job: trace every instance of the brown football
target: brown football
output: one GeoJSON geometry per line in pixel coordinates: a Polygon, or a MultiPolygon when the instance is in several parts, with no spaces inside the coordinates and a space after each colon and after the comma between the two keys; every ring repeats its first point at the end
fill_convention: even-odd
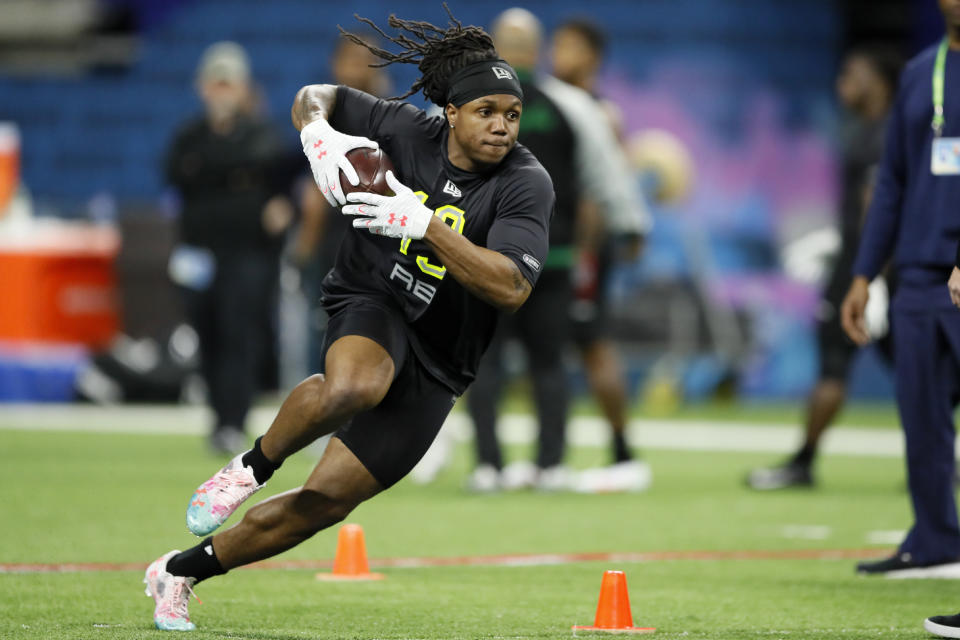
{"type": "Polygon", "coordinates": [[[386,171],[395,171],[392,163],[387,154],[380,149],[375,150],[367,148],[358,148],[347,152],[346,157],[354,167],[359,177],[359,184],[355,186],[351,185],[341,170],[340,175],[340,184],[345,195],[357,191],[370,192],[385,195],[394,195],[392,191],[386,184],[386,171]]]}

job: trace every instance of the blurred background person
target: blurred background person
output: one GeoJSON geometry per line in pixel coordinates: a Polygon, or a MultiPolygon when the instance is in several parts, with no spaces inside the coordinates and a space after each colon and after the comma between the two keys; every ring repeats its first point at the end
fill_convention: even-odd
{"type": "MultiPolygon", "coordinates": [[[[589,387],[611,429],[611,462],[610,466],[584,471],[578,479],[578,489],[585,492],[635,490],[645,489],[651,479],[649,467],[635,458],[626,440],[629,402],[624,365],[608,332],[608,299],[609,277],[617,259],[635,260],[645,234],[652,223],[638,192],[628,203],[605,202],[588,192],[580,202],[576,234],[575,299],[571,308],[573,320],[573,339],[579,351],[589,387]]],[[[596,81],[607,49],[606,33],[596,24],[586,19],[573,19],[560,23],[551,37],[550,58],[553,76],[592,96],[596,118],[603,119],[619,141],[622,128],[622,119],[616,105],[599,97],[596,81]]],[[[626,157],[618,147],[605,150],[626,167],[626,157]]]]}
{"type": "MultiPolygon", "coordinates": [[[[309,355],[307,363],[310,374],[322,370],[320,354],[327,317],[319,301],[318,287],[322,279],[332,267],[344,233],[350,226],[351,220],[330,207],[311,175],[303,180],[299,201],[301,220],[291,240],[289,254],[295,265],[301,269],[304,294],[307,298],[309,318],[307,336],[309,355]]],[[[330,59],[329,74],[333,83],[357,89],[378,97],[387,97],[391,90],[391,82],[382,68],[371,66],[379,61],[369,50],[342,37],[338,37],[330,59]]],[[[377,39],[369,34],[363,34],[364,41],[376,44],[377,39]]]]}
{"type": "Polygon", "coordinates": [[[960,562],[960,534],[953,482],[955,467],[955,436],[954,413],[960,393],[960,318],[944,285],[954,265],[960,230],[956,222],[960,197],[960,0],[939,1],[948,32],[939,43],[925,49],[906,64],[890,118],[884,150],[869,211],[852,271],[853,279],[840,311],[845,332],[861,346],[870,340],[865,318],[869,284],[892,256],[898,279],[898,291],[891,306],[897,403],[906,443],[908,483],[915,521],[894,555],[882,560],[858,563],[858,573],[894,575],[905,570],[917,573],[960,562]]]}
{"type": "MultiPolygon", "coordinates": [[[[552,77],[536,75],[544,29],[537,18],[526,9],[511,8],[495,19],[492,32],[498,51],[517,70],[525,91],[524,116],[521,120],[520,141],[534,152],[551,174],[558,201],[550,232],[551,248],[540,282],[526,305],[514,315],[503,319],[497,340],[484,359],[481,371],[466,400],[476,429],[478,465],[468,481],[468,487],[477,491],[534,487],[547,491],[580,487],[579,477],[562,465],[569,400],[569,386],[563,360],[564,346],[570,342],[576,234],[582,226],[578,219],[587,201],[601,203],[605,211],[617,211],[636,216],[629,220],[638,232],[647,224],[625,160],[604,117],[585,93],[552,77]],[[501,355],[507,335],[518,338],[526,353],[539,423],[539,447],[535,464],[520,460],[504,468],[494,427],[505,373],[501,355]]],[[[629,488],[642,489],[649,484],[649,467],[637,464],[629,488]]]]}
{"type": "Polygon", "coordinates": [[[537,18],[526,9],[512,8],[502,13],[494,20],[491,32],[497,51],[517,72],[524,94],[524,108],[520,124],[519,141],[534,153],[550,174],[556,196],[556,205],[550,225],[550,249],[536,287],[524,306],[514,314],[501,316],[495,339],[484,356],[477,376],[467,396],[467,405],[475,427],[477,465],[467,482],[468,489],[479,492],[536,487],[542,490],[567,489],[570,483],[570,472],[563,464],[566,425],[569,407],[569,386],[563,360],[563,345],[568,343],[570,325],[568,311],[572,293],[571,275],[573,234],[578,198],[583,187],[576,172],[577,137],[559,106],[540,89],[534,78],[542,36],[542,26],[537,18]],[[505,344],[511,337],[518,340],[526,355],[539,429],[536,462],[516,461],[505,468],[495,429],[505,375],[503,356],[505,344]]]}
{"type": "Polygon", "coordinates": [[[275,313],[278,263],[284,232],[294,217],[281,172],[284,149],[276,129],[254,109],[249,58],[243,48],[233,42],[219,42],[206,49],[197,68],[196,87],[205,112],[182,125],[169,147],[166,160],[166,178],[180,195],[179,240],[170,257],[169,274],[182,292],[188,318],[200,336],[201,368],[214,418],[209,444],[216,453],[234,453],[248,448],[244,431],[248,411],[260,384],[262,363],[275,351],[269,328],[275,313]]]}
{"type": "MultiPolygon", "coordinates": [[[[831,424],[846,401],[846,382],[857,347],[843,332],[839,317],[840,305],[852,279],[851,271],[869,198],[871,170],[881,159],[886,119],[894,98],[901,64],[897,55],[884,49],[863,47],[851,50],[844,58],[836,82],[836,92],[843,115],[839,137],[841,196],[839,204],[840,248],[822,296],[817,316],[817,336],[820,365],[819,376],[806,402],[803,444],[785,463],[774,467],[754,469],[748,476],[747,485],[756,490],[773,490],[796,486],[809,487],[815,484],[813,468],[822,435],[831,424]]],[[[887,361],[892,357],[889,335],[885,334],[878,344],[887,361]]],[[[884,303],[881,315],[886,316],[887,311],[884,303]]]]}

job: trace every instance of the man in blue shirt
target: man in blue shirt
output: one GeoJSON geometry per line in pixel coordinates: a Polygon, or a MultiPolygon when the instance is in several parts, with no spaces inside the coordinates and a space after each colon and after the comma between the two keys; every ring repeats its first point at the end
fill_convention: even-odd
{"type": "Polygon", "coordinates": [[[896,396],[906,440],[908,481],[916,521],[894,556],[883,560],[857,564],[858,573],[888,575],[905,571],[929,573],[960,559],[960,534],[952,480],[955,466],[953,412],[960,397],[960,318],[944,285],[951,270],[960,233],[960,0],[938,0],[947,24],[947,37],[909,61],[902,75],[898,95],[890,116],[885,149],[853,272],[853,280],[840,313],[845,331],[858,345],[868,342],[864,319],[868,285],[892,255],[901,283],[892,303],[892,325],[897,386],[896,396]]]}

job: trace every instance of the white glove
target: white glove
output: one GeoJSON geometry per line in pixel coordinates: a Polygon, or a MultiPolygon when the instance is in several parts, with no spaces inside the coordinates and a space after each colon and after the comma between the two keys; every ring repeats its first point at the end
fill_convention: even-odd
{"type": "Polygon", "coordinates": [[[366,229],[374,234],[397,238],[421,240],[434,214],[411,190],[396,179],[392,171],[388,171],[385,176],[387,184],[394,192],[394,197],[365,192],[355,192],[348,194],[346,198],[349,202],[362,204],[348,204],[342,208],[342,214],[360,216],[353,221],[353,228],[366,229]]]}
{"type": "Polygon", "coordinates": [[[889,319],[888,315],[889,299],[889,291],[885,280],[882,276],[877,276],[868,286],[868,301],[864,313],[867,332],[872,340],[877,340],[886,336],[889,330],[889,319]]]}
{"type": "Polygon", "coordinates": [[[300,136],[303,150],[309,162],[315,181],[321,192],[332,207],[337,207],[346,203],[340,186],[339,173],[342,170],[350,184],[355,186],[359,184],[358,174],[345,155],[351,150],[364,147],[374,149],[378,149],[378,143],[364,137],[347,135],[334,130],[326,120],[321,118],[303,127],[300,136]]]}

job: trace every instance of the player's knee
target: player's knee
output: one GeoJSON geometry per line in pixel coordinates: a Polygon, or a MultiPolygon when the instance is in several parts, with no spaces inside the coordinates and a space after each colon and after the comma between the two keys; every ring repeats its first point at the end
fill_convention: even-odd
{"type": "Polygon", "coordinates": [[[324,419],[332,414],[353,413],[367,408],[369,392],[365,390],[367,385],[359,381],[339,380],[335,378],[327,378],[322,374],[314,374],[299,384],[299,388],[302,389],[307,400],[306,409],[313,419],[324,419]]]}
{"type": "Polygon", "coordinates": [[[302,389],[308,398],[319,398],[322,394],[326,383],[324,374],[313,374],[304,380],[298,385],[298,389],[302,389]]]}
{"type": "Polygon", "coordinates": [[[327,379],[325,383],[325,395],[338,413],[352,415],[375,407],[383,398],[388,388],[380,380],[347,379],[342,377],[338,379],[327,379]]]}

